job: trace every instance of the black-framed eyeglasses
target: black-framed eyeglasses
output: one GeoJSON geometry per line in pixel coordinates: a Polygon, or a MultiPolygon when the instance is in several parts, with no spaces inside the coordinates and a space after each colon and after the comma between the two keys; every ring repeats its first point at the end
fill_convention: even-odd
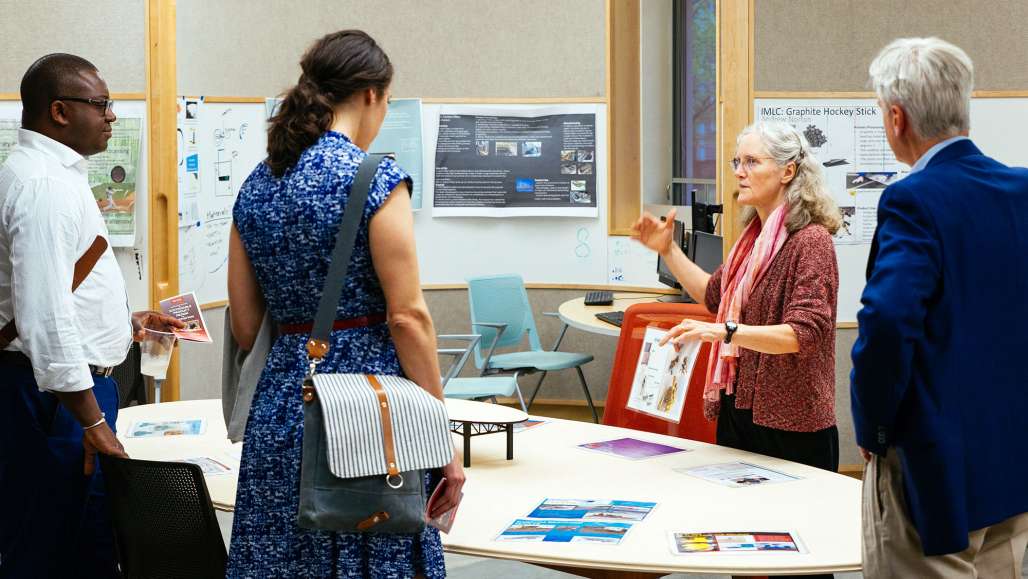
{"type": "Polygon", "coordinates": [[[95,106],[102,109],[104,115],[105,115],[113,110],[114,100],[107,98],[98,98],[78,97],[62,96],[54,99],[57,100],[80,102],[95,106]]]}

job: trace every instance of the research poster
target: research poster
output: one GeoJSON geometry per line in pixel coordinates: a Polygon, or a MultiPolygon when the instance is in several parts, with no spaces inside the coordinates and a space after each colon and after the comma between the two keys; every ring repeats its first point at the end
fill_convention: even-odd
{"type": "Polygon", "coordinates": [[[595,113],[573,113],[559,106],[543,107],[527,106],[489,111],[481,107],[446,106],[440,109],[435,155],[433,208],[435,216],[564,216],[597,217],[597,135],[595,113]]]}
{"type": "Polygon", "coordinates": [[[115,247],[132,247],[135,243],[135,205],[137,201],[137,181],[140,161],[142,132],[142,118],[118,118],[112,126],[113,133],[107,144],[107,150],[90,157],[88,165],[88,182],[108,229],[111,245],[115,247]]]}
{"type": "Polygon", "coordinates": [[[846,245],[870,244],[876,227],[878,201],[885,187],[906,175],[910,169],[894,157],[886,138],[881,110],[873,99],[792,100],[774,99],[757,99],[755,103],[755,121],[774,120],[787,122],[798,129],[806,136],[816,157],[823,164],[828,186],[842,213],[844,225],[835,236],[835,244],[846,245]]]}
{"type": "Polygon", "coordinates": [[[0,165],[4,162],[10,153],[17,144],[17,132],[21,124],[20,119],[12,119],[0,118],[0,165]]]}
{"type": "Polygon", "coordinates": [[[423,170],[422,120],[420,99],[393,99],[388,106],[388,111],[377,136],[369,148],[369,152],[391,154],[396,160],[398,165],[411,176],[413,183],[411,194],[412,207],[418,211],[422,206],[423,170]]]}

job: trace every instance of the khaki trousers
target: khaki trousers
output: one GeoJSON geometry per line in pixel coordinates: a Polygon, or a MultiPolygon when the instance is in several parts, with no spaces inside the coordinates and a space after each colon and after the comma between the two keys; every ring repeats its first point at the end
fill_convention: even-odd
{"type": "Polygon", "coordinates": [[[892,578],[941,579],[1022,579],[1021,567],[1028,542],[1028,513],[1012,517],[995,525],[969,533],[969,547],[962,552],[939,556],[925,556],[917,532],[906,511],[900,462],[894,450],[889,450],[886,458],[874,454],[864,470],[862,517],[863,545],[863,574],[866,579],[892,578]]]}

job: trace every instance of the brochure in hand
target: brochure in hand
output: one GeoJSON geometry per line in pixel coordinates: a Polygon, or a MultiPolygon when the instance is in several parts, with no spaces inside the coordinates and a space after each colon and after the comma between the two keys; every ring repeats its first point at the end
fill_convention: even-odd
{"type": "Polygon", "coordinates": [[[662,444],[649,442],[633,438],[628,437],[619,439],[577,445],[583,449],[606,453],[632,460],[638,460],[670,454],[689,451],[688,449],[680,448],[662,444]]]}
{"type": "Polygon", "coordinates": [[[426,503],[425,522],[429,525],[434,527],[445,533],[449,533],[455,520],[456,514],[463,496],[463,492],[459,494],[457,503],[453,508],[434,518],[430,518],[430,514],[434,509],[436,503],[445,492],[447,480],[444,476],[439,483],[426,503]]]}
{"type": "Polygon", "coordinates": [[[635,522],[643,520],[656,506],[656,502],[646,502],[614,500],[558,499],[547,499],[543,501],[527,518],[554,519],[616,520],[635,522]]]}
{"type": "Polygon", "coordinates": [[[502,542],[538,542],[593,543],[616,545],[620,543],[631,528],[632,524],[626,523],[555,520],[517,519],[494,540],[502,542]]]}
{"type": "Polygon", "coordinates": [[[734,488],[738,488],[798,480],[803,477],[790,475],[764,467],[744,462],[725,463],[686,468],[674,468],[676,472],[700,478],[721,485],[734,488]]]}
{"type": "Polygon", "coordinates": [[[176,296],[160,301],[159,305],[162,313],[169,315],[185,323],[187,327],[180,329],[174,329],[173,333],[180,339],[188,341],[211,343],[212,339],[209,334],[198,303],[195,294],[191,292],[176,296]]]}
{"type": "Polygon", "coordinates": [[[787,531],[745,531],[741,532],[669,532],[672,553],[678,555],[709,554],[798,553],[806,553],[805,549],[795,533],[787,531]]]}
{"type": "Polygon", "coordinates": [[[646,329],[626,408],[634,410],[675,423],[680,421],[684,407],[686,394],[699,351],[700,341],[693,341],[682,344],[677,348],[670,342],[662,346],[657,345],[669,332],[652,327],[646,329]]]}

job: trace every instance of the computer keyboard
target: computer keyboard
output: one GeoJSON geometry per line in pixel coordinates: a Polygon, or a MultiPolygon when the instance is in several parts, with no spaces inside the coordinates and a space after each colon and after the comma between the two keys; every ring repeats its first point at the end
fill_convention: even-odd
{"type": "Polygon", "coordinates": [[[613,291],[590,291],[586,293],[584,302],[586,306],[592,306],[611,305],[613,302],[613,291]]]}
{"type": "Polygon", "coordinates": [[[621,327],[624,317],[624,311],[615,311],[613,312],[606,312],[594,314],[597,318],[603,321],[616,326],[621,327]]]}

